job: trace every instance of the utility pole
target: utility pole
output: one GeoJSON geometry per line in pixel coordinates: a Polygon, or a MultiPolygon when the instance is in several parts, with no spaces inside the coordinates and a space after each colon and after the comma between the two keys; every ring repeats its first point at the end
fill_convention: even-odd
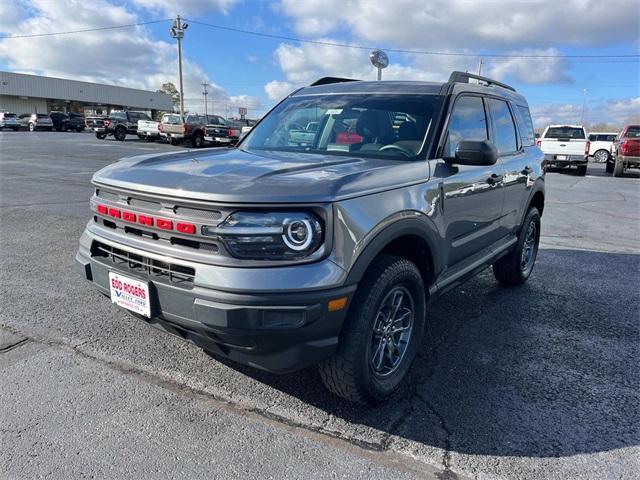
{"type": "Polygon", "coordinates": [[[209,84],[205,79],[202,84],[201,84],[203,88],[204,101],[205,109],[205,116],[209,115],[208,114],[208,104],[207,100],[208,96],[208,88],[209,84]]]}
{"type": "Polygon", "coordinates": [[[184,103],[183,80],[182,57],[182,40],[184,36],[184,31],[188,28],[188,24],[182,21],[179,14],[174,21],[170,31],[171,36],[177,40],[178,50],[179,78],[180,109],[181,116],[184,116],[184,103]]]}
{"type": "Polygon", "coordinates": [[[483,63],[483,59],[481,56],[480,59],[478,71],[478,76],[481,76],[483,63]]]}
{"type": "Polygon", "coordinates": [[[583,125],[584,120],[584,116],[586,104],[586,97],[587,89],[583,89],[583,102],[580,120],[580,125],[583,125]]]}

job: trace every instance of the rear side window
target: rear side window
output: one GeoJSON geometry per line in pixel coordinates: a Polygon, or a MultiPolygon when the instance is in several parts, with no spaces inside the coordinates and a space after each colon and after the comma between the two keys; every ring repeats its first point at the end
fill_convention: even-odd
{"type": "Polygon", "coordinates": [[[640,138],[640,126],[629,126],[627,130],[625,136],[625,138],[640,138]]]}
{"type": "Polygon", "coordinates": [[[455,156],[455,151],[459,142],[463,140],[488,140],[486,117],[482,99],[479,97],[466,95],[458,98],[453,108],[449,124],[447,139],[444,147],[442,156],[446,158],[451,158],[455,156]]]}
{"type": "Polygon", "coordinates": [[[530,113],[529,108],[524,106],[516,106],[515,111],[516,115],[516,119],[520,133],[521,140],[523,146],[531,146],[535,145],[535,136],[534,129],[530,113]]]}
{"type": "Polygon", "coordinates": [[[508,105],[505,101],[489,98],[487,100],[493,119],[495,136],[494,141],[499,154],[505,154],[517,151],[517,142],[515,125],[510,111],[508,105]]]}

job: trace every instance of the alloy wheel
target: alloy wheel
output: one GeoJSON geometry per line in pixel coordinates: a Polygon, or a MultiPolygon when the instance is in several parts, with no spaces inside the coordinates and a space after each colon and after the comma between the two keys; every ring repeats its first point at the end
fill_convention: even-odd
{"type": "Polygon", "coordinates": [[[412,295],[405,286],[396,286],[383,299],[378,310],[374,323],[369,352],[369,362],[373,372],[376,376],[385,377],[397,370],[403,360],[410,341],[414,323],[415,305],[412,295]]]}
{"type": "Polygon", "coordinates": [[[531,221],[528,226],[523,246],[521,258],[521,270],[526,273],[532,269],[535,262],[537,251],[537,227],[535,222],[531,221]]]}

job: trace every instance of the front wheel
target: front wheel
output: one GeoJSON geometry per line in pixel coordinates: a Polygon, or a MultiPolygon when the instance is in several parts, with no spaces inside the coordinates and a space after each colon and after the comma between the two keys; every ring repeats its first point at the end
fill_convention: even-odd
{"type": "Polygon", "coordinates": [[[516,286],[524,284],[527,280],[532,272],[536,261],[539,243],[541,222],[539,213],[536,207],[532,207],[527,214],[521,228],[515,248],[513,250],[493,264],[493,272],[495,277],[499,283],[505,286],[516,286]]]}
{"type": "Polygon", "coordinates": [[[419,270],[412,262],[395,256],[383,255],[369,268],[358,288],[340,336],[338,349],[334,355],[320,364],[319,369],[322,380],[326,387],[335,394],[350,401],[366,404],[381,403],[397,390],[406,376],[422,340],[425,324],[426,300],[424,284],[419,270]]]}
{"type": "Polygon", "coordinates": [[[581,166],[578,166],[577,169],[577,174],[580,176],[585,176],[587,172],[587,166],[585,165],[581,166]]]}
{"type": "Polygon", "coordinates": [[[107,134],[106,133],[102,133],[96,132],[95,134],[96,138],[101,139],[101,140],[106,138],[107,134]]]}
{"type": "Polygon", "coordinates": [[[593,156],[594,161],[598,163],[604,163],[608,161],[609,157],[609,153],[607,150],[601,149],[597,151],[596,151],[593,156]]]}
{"type": "Polygon", "coordinates": [[[30,132],[34,132],[36,130],[36,126],[32,123],[29,123],[29,130],[30,132]]]}

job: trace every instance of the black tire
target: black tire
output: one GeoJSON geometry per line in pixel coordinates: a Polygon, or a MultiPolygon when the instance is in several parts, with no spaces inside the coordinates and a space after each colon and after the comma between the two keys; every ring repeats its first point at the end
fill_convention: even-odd
{"type": "Polygon", "coordinates": [[[578,176],[585,176],[587,172],[587,166],[585,165],[583,166],[578,166],[577,168],[577,172],[578,176]]]}
{"type": "Polygon", "coordinates": [[[30,132],[32,132],[36,131],[36,127],[33,123],[29,123],[29,126],[28,127],[30,132]]]}
{"type": "Polygon", "coordinates": [[[614,177],[622,177],[624,172],[624,166],[623,162],[617,159],[614,163],[612,173],[614,177]]]}
{"type": "Polygon", "coordinates": [[[119,141],[124,141],[126,137],[127,131],[125,127],[121,125],[116,127],[113,134],[115,139],[119,141]]]}
{"type": "Polygon", "coordinates": [[[147,136],[146,139],[147,142],[153,142],[155,141],[155,137],[151,136],[147,136]]]}
{"type": "Polygon", "coordinates": [[[101,140],[106,138],[107,134],[106,133],[102,133],[96,132],[95,134],[96,138],[101,139],[101,140]]]}
{"type": "Polygon", "coordinates": [[[15,132],[19,131],[19,127],[14,127],[13,130],[15,132]]]}
{"type": "Polygon", "coordinates": [[[84,128],[82,127],[77,127],[76,130],[76,132],[80,133],[84,131],[84,128]]]}
{"type": "Polygon", "coordinates": [[[201,148],[204,144],[204,137],[201,133],[197,133],[192,137],[191,142],[193,148],[201,148]]]}
{"type": "Polygon", "coordinates": [[[610,160],[606,162],[606,164],[605,169],[606,173],[612,174],[614,169],[614,163],[610,160]]]}
{"type": "Polygon", "coordinates": [[[514,249],[493,264],[493,272],[495,277],[502,286],[518,286],[523,284],[527,281],[533,270],[537,256],[540,236],[540,229],[541,225],[539,212],[536,207],[531,207],[524,220],[518,236],[518,240],[514,249]],[[533,244],[528,243],[530,225],[533,225],[533,244]],[[531,257],[527,259],[525,264],[525,248],[532,248],[531,253],[531,257]]]}
{"type": "MultiPolygon", "coordinates": [[[[335,355],[319,364],[319,372],[325,386],[333,393],[347,400],[364,404],[375,404],[384,401],[398,389],[409,370],[423,336],[425,325],[426,299],[424,284],[419,270],[411,261],[397,257],[384,255],[376,259],[363,278],[354,297],[340,336],[338,348],[335,355]],[[373,332],[387,297],[397,291],[405,292],[412,305],[411,327],[408,331],[409,336],[404,343],[398,343],[406,346],[403,354],[399,355],[396,366],[383,375],[376,372],[373,364],[378,357],[374,354],[375,344],[381,345],[383,334],[373,332]]],[[[384,355],[388,350],[382,350],[380,360],[391,358],[384,355]]]]}
{"type": "Polygon", "coordinates": [[[176,139],[172,138],[171,137],[170,144],[174,146],[175,146],[179,145],[180,141],[176,139]]]}

